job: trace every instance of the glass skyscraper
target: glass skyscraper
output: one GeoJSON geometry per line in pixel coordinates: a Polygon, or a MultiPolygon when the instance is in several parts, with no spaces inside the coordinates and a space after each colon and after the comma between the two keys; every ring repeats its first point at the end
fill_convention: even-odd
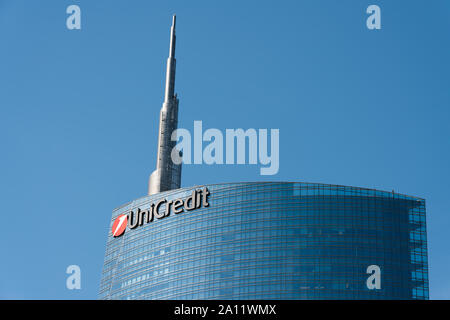
{"type": "Polygon", "coordinates": [[[205,185],[168,191],[137,199],[114,210],[108,232],[106,250],[99,295],[99,299],[428,299],[428,277],[425,200],[395,193],[347,186],[307,183],[275,182],[258,182],[205,185]],[[379,288],[369,289],[368,280],[371,276],[368,267],[379,266],[379,288]],[[195,190],[205,190],[209,190],[208,203],[193,202],[195,190]],[[122,235],[114,236],[113,232],[120,229],[121,217],[127,217],[128,225],[122,235]],[[158,207],[165,214],[149,214],[162,200],[166,201],[158,207]],[[194,209],[188,210],[189,196],[194,209]],[[182,209],[175,213],[177,205],[182,209]]]}

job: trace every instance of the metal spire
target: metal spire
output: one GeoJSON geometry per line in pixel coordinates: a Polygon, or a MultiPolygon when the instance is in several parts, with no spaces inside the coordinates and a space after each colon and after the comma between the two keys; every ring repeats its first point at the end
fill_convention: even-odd
{"type": "Polygon", "coordinates": [[[165,94],[165,101],[167,101],[174,96],[175,74],[175,66],[176,62],[175,57],[176,35],[175,33],[176,21],[176,15],[173,15],[173,17],[170,35],[170,42],[169,57],[167,63],[166,79],[165,94]]]}
{"type": "Polygon", "coordinates": [[[174,93],[176,64],[175,54],[176,36],[175,32],[176,22],[176,15],[173,16],[172,24],[170,32],[170,43],[169,56],[167,61],[166,80],[164,101],[160,113],[158,150],[156,170],[150,175],[149,182],[149,195],[165,191],[179,188],[181,184],[181,164],[175,164],[172,160],[171,153],[175,146],[176,142],[171,140],[172,132],[177,129],[178,119],[178,107],[179,101],[176,94],[174,93]]]}

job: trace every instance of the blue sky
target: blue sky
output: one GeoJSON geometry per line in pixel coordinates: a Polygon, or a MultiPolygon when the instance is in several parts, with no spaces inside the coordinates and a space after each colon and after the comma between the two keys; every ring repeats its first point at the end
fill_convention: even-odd
{"type": "Polygon", "coordinates": [[[2,226],[0,237],[0,298],[49,299],[93,299],[97,297],[111,209],[146,194],[148,177],[155,166],[159,111],[162,103],[171,14],[177,13],[177,90],[180,100],[179,126],[192,130],[194,120],[203,120],[203,128],[280,128],[280,172],[274,176],[259,176],[259,166],[226,166],[190,165],[183,168],[183,186],[207,183],[272,180],[301,181],[349,185],[389,190],[425,198],[427,202],[431,299],[450,299],[450,235],[450,164],[450,4],[447,0],[424,1],[338,1],[326,0],[281,1],[118,1],[44,0],[40,1],[0,0],[0,187],[2,226]],[[366,28],[366,7],[371,4],[380,5],[382,12],[382,30],[371,31],[366,28]],[[82,290],[67,290],[65,269],[70,264],[80,265],[82,273],[82,290]],[[72,4],[80,5],[82,13],[82,30],[66,29],[66,7],[72,4]]]}

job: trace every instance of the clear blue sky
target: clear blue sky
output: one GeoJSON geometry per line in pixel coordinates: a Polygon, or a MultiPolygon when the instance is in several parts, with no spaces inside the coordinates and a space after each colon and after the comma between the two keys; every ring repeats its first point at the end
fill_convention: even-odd
{"type": "Polygon", "coordinates": [[[192,129],[194,120],[202,120],[204,128],[280,128],[280,172],[274,177],[259,176],[259,166],[221,166],[193,165],[183,167],[183,185],[240,181],[281,180],[340,184],[389,190],[427,198],[431,298],[450,298],[450,182],[450,1],[383,1],[379,0],[211,1],[0,0],[0,189],[2,228],[0,235],[0,298],[34,298],[93,299],[97,296],[110,217],[113,208],[146,194],[148,177],[155,166],[159,110],[162,102],[171,15],[177,13],[177,91],[180,98],[180,127],[192,129]],[[80,265],[82,272],[82,289],[69,291],[65,286],[65,268],[71,264],[80,265]],[[80,5],[82,12],[82,30],[70,32],[66,27],[66,7],[72,4],[80,5]],[[368,31],[365,10],[370,3],[380,5],[382,12],[382,30],[368,31]]]}

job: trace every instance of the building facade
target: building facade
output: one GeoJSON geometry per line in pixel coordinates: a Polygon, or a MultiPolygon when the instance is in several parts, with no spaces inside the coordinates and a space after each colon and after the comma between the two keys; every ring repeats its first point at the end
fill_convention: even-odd
{"type": "Polygon", "coordinates": [[[361,188],[323,184],[279,182],[258,182],[205,185],[168,191],[140,198],[114,210],[108,232],[106,251],[99,295],[99,299],[428,299],[428,277],[425,200],[395,193],[361,188]],[[379,267],[379,287],[369,289],[372,277],[370,266],[379,267]],[[118,221],[127,216],[127,228],[117,237],[118,221]]]}

